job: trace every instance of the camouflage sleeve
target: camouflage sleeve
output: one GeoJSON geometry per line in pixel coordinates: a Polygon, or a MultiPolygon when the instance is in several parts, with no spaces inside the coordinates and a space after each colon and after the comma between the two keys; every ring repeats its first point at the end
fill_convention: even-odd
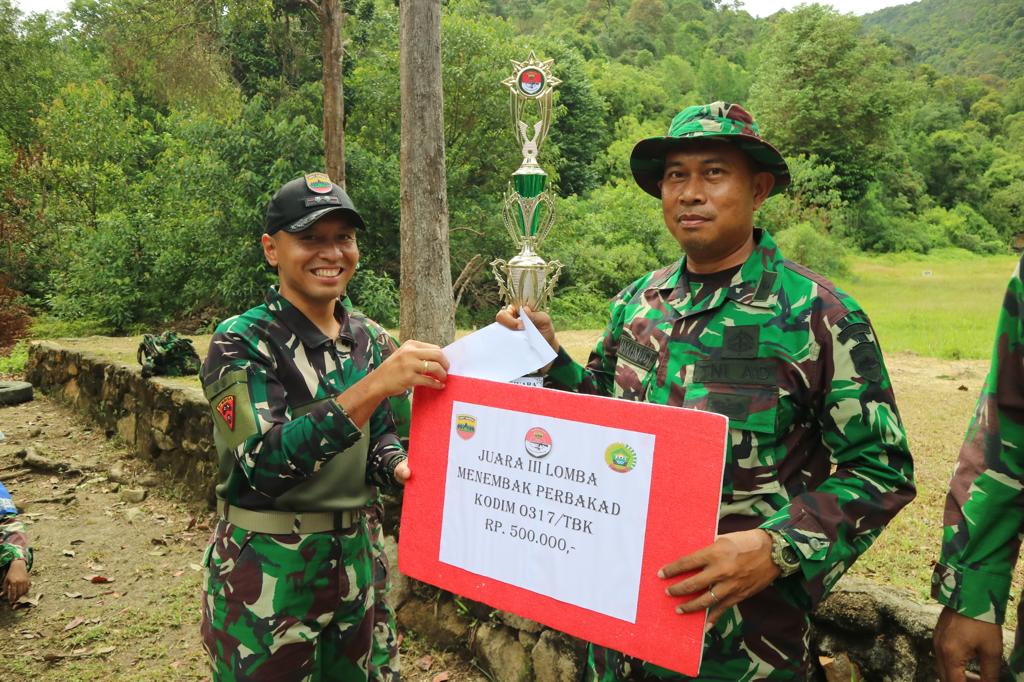
{"type": "MultiPolygon", "coordinates": [[[[398,396],[393,396],[379,405],[371,416],[370,433],[371,439],[367,462],[366,481],[371,484],[387,488],[394,488],[399,485],[394,476],[394,470],[401,462],[407,460],[406,447],[408,440],[408,419],[410,412],[410,391],[398,396]],[[397,423],[396,408],[405,416],[404,439],[397,423]]],[[[371,330],[376,331],[373,355],[374,368],[378,366],[396,350],[398,345],[388,333],[374,323],[370,323],[371,330]]]]}
{"type": "Polygon", "coordinates": [[[941,554],[932,577],[932,597],[966,617],[997,624],[1003,624],[1010,591],[1012,572],[1018,556],[1024,520],[1024,323],[1021,318],[1024,307],[1024,285],[1021,280],[1022,263],[1019,263],[1007,289],[998,321],[990,369],[959,455],[946,500],[941,554]]]}
{"type": "Polygon", "coordinates": [[[613,392],[618,351],[618,343],[622,333],[627,301],[635,289],[635,283],[618,294],[610,305],[610,319],[595,348],[591,353],[586,367],[581,366],[561,347],[546,376],[545,386],[580,393],[607,396],[612,396],[613,392]]]}
{"type": "Polygon", "coordinates": [[[822,371],[813,381],[819,397],[814,408],[821,433],[821,440],[834,468],[833,473],[814,489],[793,497],[790,502],[760,527],[780,530],[800,556],[803,588],[816,605],[860,555],[867,549],[895,514],[914,498],[913,463],[888,374],[868,319],[859,309],[852,310],[826,325],[821,344],[822,371]]]}
{"type": "Polygon", "coordinates": [[[275,498],[310,477],[325,462],[358,441],[362,434],[338,403],[328,399],[301,417],[289,419],[286,413],[285,389],[277,377],[275,363],[264,341],[227,330],[214,335],[201,374],[204,391],[213,409],[218,438],[230,449],[252,488],[270,498],[275,498]]]}
{"type": "Polygon", "coordinates": [[[6,566],[12,561],[18,559],[26,560],[27,569],[31,570],[33,559],[33,554],[28,544],[24,523],[14,515],[7,515],[0,518],[0,566],[6,566]]]}

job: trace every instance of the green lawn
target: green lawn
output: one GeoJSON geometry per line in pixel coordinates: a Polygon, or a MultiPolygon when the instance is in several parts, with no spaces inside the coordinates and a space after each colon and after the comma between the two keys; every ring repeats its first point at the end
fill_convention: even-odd
{"type": "Polygon", "coordinates": [[[917,355],[950,359],[986,359],[990,357],[992,338],[1002,297],[1017,260],[1016,255],[978,256],[957,250],[940,252],[924,256],[911,255],[857,256],[851,259],[851,277],[836,278],[837,284],[857,299],[871,318],[885,352],[910,352],[917,355]]]}

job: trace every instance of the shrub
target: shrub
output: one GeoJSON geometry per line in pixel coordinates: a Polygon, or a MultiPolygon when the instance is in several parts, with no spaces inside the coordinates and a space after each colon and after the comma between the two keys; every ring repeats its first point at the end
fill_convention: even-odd
{"type": "Polygon", "coordinates": [[[591,329],[604,327],[608,320],[608,300],[589,285],[586,284],[559,290],[550,303],[550,313],[553,319],[557,321],[559,328],[574,329],[591,329]]]}
{"type": "Polygon", "coordinates": [[[379,273],[372,269],[361,267],[349,286],[349,294],[355,307],[373,320],[386,327],[394,327],[398,325],[399,319],[399,294],[397,286],[390,276],[385,273],[379,273]]]}
{"type": "Polygon", "coordinates": [[[0,354],[2,354],[26,334],[30,321],[29,309],[20,303],[21,293],[7,288],[5,279],[0,278],[0,354]]]}
{"type": "Polygon", "coordinates": [[[846,260],[846,249],[839,240],[831,238],[819,231],[809,222],[802,222],[786,230],[778,236],[776,240],[782,252],[786,257],[819,273],[831,277],[848,275],[849,269],[846,260]]]}

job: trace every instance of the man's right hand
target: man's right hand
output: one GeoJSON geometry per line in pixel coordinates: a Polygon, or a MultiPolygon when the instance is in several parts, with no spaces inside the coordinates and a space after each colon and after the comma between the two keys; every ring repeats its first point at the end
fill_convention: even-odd
{"type": "Polygon", "coordinates": [[[499,310],[496,316],[496,321],[509,329],[518,330],[524,329],[520,316],[524,313],[529,317],[538,331],[545,339],[556,353],[560,350],[560,345],[556,337],[552,320],[549,314],[544,312],[534,311],[525,305],[518,310],[511,304],[499,310]]]}
{"type": "Polygon", "coordinates": [[[437,389],[443,388],[449,364],[441,348],[433,344],[412,340],[405,342],[368,376],[373,382],[375,390],[384,397],[398,395],[416,386],[424,386],[437,389]]]}
{"type": "Polygon", "coordinates": [[[1002,629],[999,625],[978,620],[961,615],[954,610],[946,607],[940,615],[934,631],[933,641],[936,654],[938,671],[942,682],[963,682],[969,679],[979,679],[966,672],[966,666],[972,660],[978,660],[980,666],[982,682],[998,682],[1002,657],[1002,629]]]}

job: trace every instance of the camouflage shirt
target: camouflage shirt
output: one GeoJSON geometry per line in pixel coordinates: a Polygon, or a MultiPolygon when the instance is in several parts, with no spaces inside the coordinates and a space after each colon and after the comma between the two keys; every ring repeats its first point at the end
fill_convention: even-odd
{"type": "MultiPolygon", "coordinates": [[[[339,300],[334,312],[341,328],[337,340],[329,338],[272,287],[264,304],[219,324],[200,374],[204,390],[211,403],[221,461],[219,496],[236,506],[252,509],[274,509],[276,500],[315,477],[335,456],[355,446],[364,436],[369,438],[364,477],[369,486],[395,486],[394,469],[407,456],[398,436],[389,401],[383,401],[372,413],[365,436],[333,398],[377,368],[394,349],[394,343],[382,327],[351,309],[346,300],[339,300]]],[[[315,508],[295,511],[321,511],[315,508]]]]}
{"type": "Polygon", "coordinates": [[[990,623],[1003,624],[1014,568],[1018,555],[1024,523],[1024,360],[1024,285],[1021,278],[1023,265],[1019,263],[1007,289],[998,321],[990,370],[960,452],[946,500],[941,556],[932,576],[932,594],[935,599],[963,615],[990,623]]]}
{"type": "Polygon", "coordinates": [[[624,289],[611,303],[611,319],[584,369],[561,351],[548,374],[549,384],[556,388],[722,413],[730,418],[730,441],[724,474],[719,530],[720,534],[759,527],[780,530],[801,559],[801,571],[775,583],[807,611],[823,598],[848,567],[867,549],[890,519],[914,497],[912,461],[888,376],[870,323],[855,301],[823,278],[783,258],[769,234],[756,229],[754,251],[727,285],[711,292],[691,291],[684,259],[646,275],[624,289]]]}

